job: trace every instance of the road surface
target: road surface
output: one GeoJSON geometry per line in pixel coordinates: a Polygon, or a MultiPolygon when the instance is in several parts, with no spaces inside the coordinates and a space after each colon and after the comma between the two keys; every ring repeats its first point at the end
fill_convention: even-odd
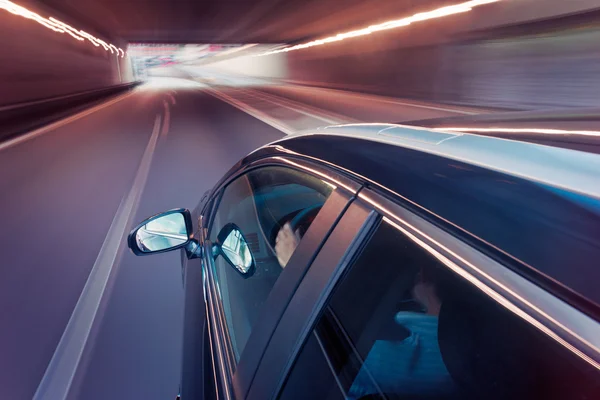
{"type": "Polygon", "coordinates": [[[85,337],[88,341],[72,384],[71,396],[93,400],[114,398],[171,399],[177,394],[179,380],[183,306],[182,282],[178,252],[136,258],[124,247],[123,234],[140,220],[161,211],[178,207],[194,208],[204,193],[239,159],[259,146],[299,130],[337,123],[379,120],[389,122],[460,115],[475,111],[420,103],[388,102],[335,92],[315,91],[319,98],[311,98],[307,89],[267,88],[207,88],[199,84],[171,79],[155,81],[54,125],[25,135],[11,142],[0,143],[0,245],[2,264],[0,284],[0,326],[0,389],[2,398],[31,399],[45,376],[48,380],[48,368],[59,344],[72,316],[84,288],[97,283],[97,277],[88,280],[91,271],[101,268],[108,274],[92,329],[85,337]]]}

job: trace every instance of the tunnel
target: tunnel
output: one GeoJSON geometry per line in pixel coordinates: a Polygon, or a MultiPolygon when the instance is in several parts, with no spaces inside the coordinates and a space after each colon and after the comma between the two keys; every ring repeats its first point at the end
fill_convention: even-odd
{"type": "MultiPolygon", "coordinates": [[[[322,132],[330,126],[406,126],[464,132],[597,155],[600,151],[600,6],[597,0],[420,0],[0,0],[0,200],[1,230],[0,397],[18,399],[173,399],[179,394],[182,369],[184,301],[179,255],[173,253],[137,258],[126,249],[126,233],[145,217],[180,207],[192,210],[231,167],[260,147],[302,132],[322,132]]],[[[327,152],[335,156],[341,149],[333,146],[327,152]]],[[[515,152],[514,159],[528,158],[515,152]]]]}

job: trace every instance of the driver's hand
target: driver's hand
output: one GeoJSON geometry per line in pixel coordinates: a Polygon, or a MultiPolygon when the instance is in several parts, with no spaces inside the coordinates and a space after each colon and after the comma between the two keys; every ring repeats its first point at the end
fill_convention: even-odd
{"type": "Polygon", "coordinates": [[[288,262],[299,243],[301,238],[298,232],[293,232],[290,223],[288,222],[280,229],[277,235],[276,239],[275,250],[278,261],[283,269],[286,266],[288,262]]]}

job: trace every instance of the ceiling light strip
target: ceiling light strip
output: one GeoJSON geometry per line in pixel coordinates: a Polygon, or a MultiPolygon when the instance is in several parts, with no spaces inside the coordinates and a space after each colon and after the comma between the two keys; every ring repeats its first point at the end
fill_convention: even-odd
{"type": "Polygon", "coordinates": [[[389,21],[371,26],[361,29],[338,34],[337,35],[301,44],[267,52],[261,55],[267,55],[298,50],[340,41],[351,38],[368,35],[375,32],[407,26],[413,23],[447,16],[470,11],[475,7],[500,1],[501,0],[473,0],[464,3],[443,7],[427,12],[418,13],[402,19],[389,21]]]}
{"type": "Polygon", "coordinates": [[[3,9],[15,15],[23,17],[32,20],[53,31],[59,33],[65,33],[78,41],[82,41],[87,40],[96,47],[102,46],[105,50],[122,57],[123,58],[125,53],[122,49],[118,48],[112,44],[107,43],[82,30],[78,30],[65,23],[54,18],[53,17],[45,18],[31,11],[26,8],[7,0],[0,0],[0,9],[3,9]]]}

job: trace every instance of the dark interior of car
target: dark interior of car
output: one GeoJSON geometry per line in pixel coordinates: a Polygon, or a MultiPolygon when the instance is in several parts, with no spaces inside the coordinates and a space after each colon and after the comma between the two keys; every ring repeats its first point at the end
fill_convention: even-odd
{"type": "MultiPolygon", "coordinates": [[[[600,384],[593,379],[593,367],[577,360],[573,355],[554,345],[553,340],[444,266],[423,249],[383,223],[334,292],[305,348],[312,360],[302,356],[297,360],[297,366],[312,364],[330,377],[328,381],[321,378],[313,393],[327,393],[323,398],[430,400],[437,399],[570,399],[586,400],[596,398],[600,384]],[[431,285],[440,304],[439,311],[427,307],[415,289],[418,283],[425,281],[431,285]],[[414,321],[425,321],[430,330],[419,328],[414,321]],[[327,362],[318,361],[322,356],[327,362]]],[[[288,384],[293,385],[299,380],[292,374],[288,384]]]]}

